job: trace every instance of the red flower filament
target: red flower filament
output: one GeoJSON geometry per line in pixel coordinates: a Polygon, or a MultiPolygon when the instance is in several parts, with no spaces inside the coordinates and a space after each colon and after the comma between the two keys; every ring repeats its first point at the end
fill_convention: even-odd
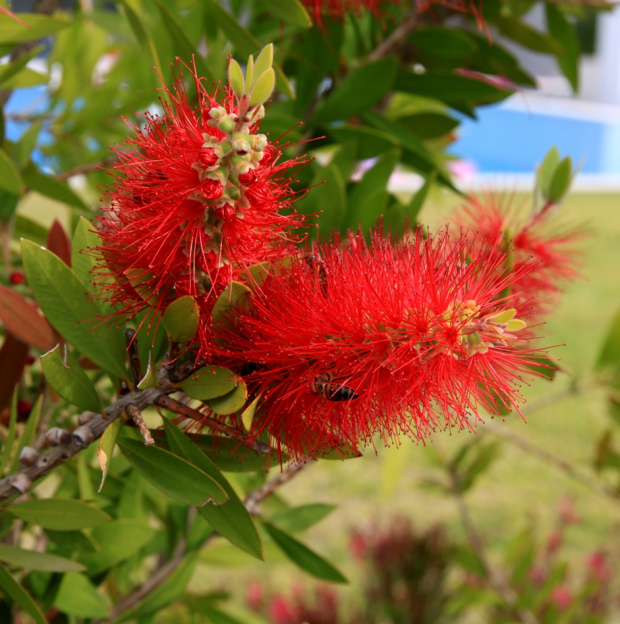
{"type": "Polygon", "coordinates": [[[321,262],[302,260],[275,274],[252,296],[249,308],[236,310],[233,330],[221,328],[221,353],[227,365],[244,374],[250,390],[262,398],[252,429],[257,436],[267,430],[293,456],[322,454],[337,446],[355,450],[370,443],[377,432],[385,441],[396,440],[401,432],[421,440],[436,427],[472,428],[480,406],[492,413],[515,407],[521,401],[517,386],[530,376],[526,371],[532,355],[512,301],[501,296],[505,288],[531,268],[525,262],[499,280],[501,256],[462,236],[453,241],[446,231],[433,240],[417,232],[406,242],[394,243],[376,234],[368,246],[361,237],[352,236],[343,244],[322,245],[312,257],[321,262]]]}
{"type": "Polygon", "coordinates": [[[294,197],[285,169],[301,164],[299,160],[278,163],[281,151],[257,130],[264,113],[263,106],[249,107],[244,98],[239,102],[227,89],[210,95],[194,68],[190,70],[198,101],[196,106],[191,106],[180,66],[173,90],[164,87],[169,102],[163,101],[164,115],[145,114],[145,128],[133,127],[134,136],[127,140],[127,148],[115,148],[119,160],[115,184],[108,194],[110,206],[98,223],[103,246],[99,250],[108,267],[100,270],[114,278],[105,287],[110,299],[117,305],[120,315],[130,318],[149,305],[162,310],[172,299],[185,295],[195,296],[201,310],[201,326],[199,332],[203,354],[208,351],[210,310],[216,297],[232,279],[238,279],[242,270],[255,263],[273,260],[289,254],[299,239],[291,233],[304,222],[291,208],[294,197]]]}

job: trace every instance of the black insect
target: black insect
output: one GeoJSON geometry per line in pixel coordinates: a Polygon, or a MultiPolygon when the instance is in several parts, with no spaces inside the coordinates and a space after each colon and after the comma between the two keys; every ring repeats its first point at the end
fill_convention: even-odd
{"type": "Polygon", "coordinates": [[[339,383],[332,375],[328,373],[316,375],[312,383],[312,390],[317,394],[331,401],[339,402],[352,400],[358,398],[358,393],[350,387],[339,383]]]}

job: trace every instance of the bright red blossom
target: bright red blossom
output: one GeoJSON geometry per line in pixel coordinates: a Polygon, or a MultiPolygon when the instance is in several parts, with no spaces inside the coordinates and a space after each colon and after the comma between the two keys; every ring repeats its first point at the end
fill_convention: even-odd
{"type": "Polygon", "coordinates": [[[514,281],[511,288],[514,293],[531,299],[535,306],[533,311],[538,313],[545,310],[555,300],[555,296],[562,290],[564,284],[578,276],[576,268],[579,260],[577,244],[582,235],[576,230],[562,230],[550,220],[551,213],[549,209],[523,216],[525,212],[512,205],[512,197],[508,195],[495,195],[490,193],[482,196],[470,196],[467,203],[456,216],[455,222],[465,228],[476,232],[483,243],[495,246],[507,263],[520,262],[530,257],[533,262],[533,268],[514,281]]]}
{"type": "Polygon", "coordinates": [[[99,220],[98,229],[102,239],[100,251],[107,266],[101,270],[114,278],[105,288],[110,299],[118,306],[119,314],[130,318],[149,305],[161,310],[173,299],[187,294],[195,297],[201,309],[200,350],[203,355],[208,352],[210,340],[210,311],[216,298],[232,279],[240,279],[241,272],[251,264],[278,259],[290,253],[299,239],[291,233],[304,222],[290,207],[296,195],[291,190],[287,169],[301,163],[297,161],[279,162],[281,151],[258,132],[258,124],[264,113],[263,106],[240,110],[238,101],[226,90],[209,93],[193,67],[189,76],[197,93],[197,105],[191,105],[180,66],[173,89],[164,88],[168,101],[162,101],[164,113],[161,117],[146,112],[144,129],[133,125],[134,135],[128,139],[126,147],[114,149],[119,159],[113,188],[107,193],[109,208],[99,220]]]}
{"type": "Polygon", "coordinates": [[[237,310],[234,330],[219,329],[226,345],[218,348],[226,364],[245,376],[251,391],[261,397],[252,432],[259,436],[266,430],[294,456],[323,454],[336,446],[356,450],[372,442],[378,432],[385,441],[394,440],[402,433],[421,439],[438,427],[472,428],[481,407],[493,413],[516,406],[521,399],[516,386],[527,377],[526,370],[532,354],[523,335],[524,322],[518,321],[511,298],[502,298],[502,291],[532,268],[524,262],[500,279],[502,257],[492,246],[489,250],[463,236],[453,240],[446,232],[428,239],[419,230],[398,244],[377,234],[368,246],[360,235],[320,247],[270,278],[252,297],[250,307],[237,310]]]}

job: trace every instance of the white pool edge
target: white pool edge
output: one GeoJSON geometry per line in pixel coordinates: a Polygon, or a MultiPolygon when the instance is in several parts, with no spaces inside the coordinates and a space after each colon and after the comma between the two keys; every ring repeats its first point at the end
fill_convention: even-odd
{"type": "MultiPolygon", "coordinates": [[[[453,183],[460,191],[467,192],[482,189],[492,190],[519,191],[530,191],[534,190],[535,178],[534,174],[530,174],[503,172],[499,173],[478,173],[463,179],[454,178],[453,183]]],[[[571,186],[571,192],[582,193],[620,193],[620,174],[593,174],[581,173],[576,176],[571,186]]],[[[422,186],[424,179],[419,175],[412,173],[397,172],[392,177],[388,186],[389,192],[400,193],[414,192],[422,186]]]]}

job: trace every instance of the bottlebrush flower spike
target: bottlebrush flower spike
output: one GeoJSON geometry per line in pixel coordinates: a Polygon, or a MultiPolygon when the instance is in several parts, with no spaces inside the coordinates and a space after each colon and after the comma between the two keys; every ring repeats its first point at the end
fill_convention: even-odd
{"type": "Polygon", "coordinates": [[[445,230],[435,238],[425,238],[419,230],[397,243],[376,233],[368,246],[362,236],[350,235],[346,242],[323,245],[270,277],[252,296],[248,307],[236,310],[227,327],[219,326],[219,353],[224,363],[244,376],[251,392],[261,397],[250,432],[258,436],[268,431],[293,458],[303,455],[319,456],[338,446],[355,451],[371,443],[377,433],[387,442],[396,441],[401,433],[420,440],[437,428],[473,428],[481,407],[493,414],[516,407],[521,400],[517,387],[533,374],[527,369],[534,351],[528,348],[530,336],[512,298],[501,295],[510,284],[532,270],[532,264],[522,262],[510,272],[502,272],[503,257],[495,247],[487,248],[463,234],[453,240],[445,230]]]}
{"type": "Polygon", "coordinates": [[[182,66],[177,59],[177,73],[173,88],[164,87],[167,99],[161,103],[165,112],[160,116],[146,113],[144,127],[132,126],[134,134],[123,147],[114,148],[119,160],[115,167],[115,184],[106,194],[110,204],[97,224],[102,243],[98,251],[107,265],[100,270],[108,278],[103,285],[107,296],[116,305],[120,316],[131,318],[147,307],[162,311],[173,300],[186,295],[194,297],[199,305],[201,322],[198,333],[201,355],[208,353],[210,341],[210,310],[215,300],[229,282],[250,265],[273,260],[289,254],[300,238],[292,233],[303,224],[303,218],[291,208],[296,194],[291,190],[288,170],[303,163],[299,159],[280,162],[281,150],[257,130],[265,112],[263,104],[273,89],[274,78],[270,54],[257,58],[255,75],[238,91],[238,75],[231,70],[231,87],[210,92],[194,67],[182,66]],[[191,104],[184,81],[185,68],[197,94],[197,105],[191,104]]]}
{"type": "Polygon", "coordinates": [[[538,313],[547,310],[566,283],[578,277],[577,267],[580,257],[577,243],[583,235],[577,230],[562,230],[552,220],[551,206],[527,215],[524,211],[513,205],[513,196],[488,193],[480,196],[469,196],[468,201],[455,216],[455,222],[463,227],[475,231],[485,243],[496,247],[507,265],[530,258],[534,261],[532,269],[513,281],[511,288],[514,293],[531,299],[534,306],[531,311],[538,313]]]}

